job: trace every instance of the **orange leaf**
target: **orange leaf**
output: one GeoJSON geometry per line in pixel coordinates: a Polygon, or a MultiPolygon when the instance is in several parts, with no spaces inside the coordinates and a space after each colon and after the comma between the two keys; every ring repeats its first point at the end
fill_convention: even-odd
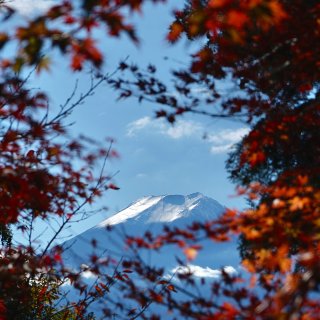
{"type": "Polygon", "coordinates": [[[170,291],[177,292],[174,286],[175,285],[169,284],[166,288],[170,291]]]}
{"type": "Polygon", "coordinates": [[[156,291],[150,290],[150,296],[152,300],[157,302],[160,303],[163,301],[163,297],[158,293],[154,292],[156,291]]]}
{"type": "Polygon", "coordinates": [[[228,13],[227,20],[228,24],[234,27],[239,29],[243,27],[243,25],[247,22],[248,18],[247,15],[242,12],[234,10],[233,10],[228,13]]]}
{"type": "Polygon", "coordinates": [[[295,196],[294,198],[289,201],[291,205],[290,206],[290,211],[302,210],[307,204],[309,204],[310,199],[308,198],[300,198],[302,197],[295,196]]]}
{"type": "Polygon", "coordinates": [[[99,295],[102,296],[103,296],[103,292],[101,288],[97,285],[96,284],[95,288],[99,295]]]}
{"type": "Polygon", "coordinates": [[[249,159],[250,164],[253,168],[256,165],[261,163],[265,161],[265,155],[262,151],[258,151],[258,152],[252,154],[249,159]]]}
{"type": "Polygon", "coordinates": [[[185,248],[183,251],[189,261],[193,260],[197,257],[198,253],[198,250],[202,248],[199,246],[190,246],[192,247],[185,248]]]}
{"type": "Polygon", "coordinates": [[[274,1],[270,1],[269,6],[269,7],[271,11],[275,22],[278,23],[282,20],[288,17],[287,13],[284,11],[283,7],[279,1],[275,0],[274,1]]]}
{"type": "Polygon", "coordinates": [[[74,54],[74,56],[72,58],[71,66],[74,71],[81,71],[82,69],[83,63],[85,59],[83,55],[81,54],[74,54]]]}
{"type": "Polygon", "coordinates": [[[227,5],[227,4],[231,2],[230,0],[212,0],[209,2],[209,6],[212,8],[220,8],[227,5]]]}
{"type": "Polygon", "coordinates": [[[182,24],[178,22],[173,22],[170,27],[170,31],[168,35],[167,36],[167,40],[172,43],[177,41],[178,40],[180,36],[183,31],[183,26],[182,24]]]}
{"type": "Polygon", "coordinates": [[[242,265],[248,272],[253,273],[256,271],[254,263],[248,259],[244,259],[242,262],[242,265]]]}

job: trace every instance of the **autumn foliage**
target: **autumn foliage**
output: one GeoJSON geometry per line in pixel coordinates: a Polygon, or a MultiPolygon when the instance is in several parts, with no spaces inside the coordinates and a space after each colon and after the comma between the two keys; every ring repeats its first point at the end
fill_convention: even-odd
{"type": "MultiPolygon", "coordinates": [[[[171,88],[157,78],[156,69],[150,65],[146,71],[122,61],[119,66],[120,77],[108,77],[101,73],[105,54],[99,47],[93,31],[102,28],[113,38],[125,33],[134,42],[138,41],[133,27],[128,21],[130,11],[140,11],[142,4],[140,0],[121,1],[83,0],[78,6],[72,1],[61,1],[44,13],[0,34],[0,46],[4,57],[0,61],[0,112],[1,122],[0,185],[1,235],[4,243],[1,250],[0,319],[14,319],[10,313],[14,309],[27,313],[35,304],[37,312],[32,319],[43,319],[44,306],[56,291],[57,279],[67,279],[82,293],[87,289],[78,274],[64,268],[60,247],[48,250],[65,225],[78,215],[84,205],[93,202],[105,189],[119,189],[104,172],[104,159],[113,156],[112,147],[105,149],[89,139],[71,139],[64,120],[86,95],[73,103],[68,100],[54,116],[49,115],[49,101],[45,93],[32,91],[28,86],[28,74],[32,69],[42,73],[52,66],[49,53],[53,48],[68,59],[72,71],[79,71],[89,65],[95,69],[97,78],[87,95],[101,82],[106,82],[119,92],[121,98],[136,97],[140,102],[147,101],[157,105],[156,116],[165,118],[171,123],[184,114],[191,113],[214,117],[240,118],[250,126],[250,131],[231,153],[227,166],[231,178],[238,186],[238,192],[250,199],[251,207],[243,211],[229,210],[219,219],[202,224],[195,223],[186,229],[165,229],[161,235],[128,236],[127,243],[136,253],[141,249],[155,250],[168,245],[176,245],[182,249],[187,259],[192,260],[201,248],[200,240],[207,239],[223,243],[235,236],[241,237],[242,264],[245,270],[244,275],[231,275],[223,271],[221,281],[212,284],[207,298],[187,292],[185,300],[176,300],[175,293],[184,289],[163,278],[162,271],[143,264],[137,257],[119,262],[114,273],[105,277],[80,301],[69,303],[60,315],[62,319],[81,319],[87,317],[86,310],[92,301],[109,293],[115,281],[119,283],[124,295],[137,303],[137,307],[129,310],[122,306],[127,318],[144,317],[144,311],[152,304],[194,319],[318,319],[320,312],[319,295],[320,279],[319,275],[320,193],[319,189],[320,157],[319,135],[320,115],[319,93],[320,53],[320,6],[318,1],[255,0],[241,1],[229,0],[189,1],[183,9],[177,10],[167,36],[169,42],[201,40],[202,45],[190,58],[190,67],[173,71],[173,83],[181,98],[171,95],[171,88]],[[39,255],[31,242],[23,247],[12,246],[10,238],[10,228],[15,227],[31,235],[36,219],[50,221],[51,217],[60,217],[61,225],[54,237],[39,255]],[[238,90],[222,95],[216,81],[231,81],[238,90]],[[192,89],[200,86],[209,92],[204,99],[195,95],[192,89]],[[139,287],[131,274],[139,275],[148,285],[143,288],[139,287]],[[102,171],[95,177],[91,168],[100,164],[102,171]],[[43,274],[55,275],[44,283],[43,274]],[[47,296],[46,302],[41,303],[45,292],[47,296]],[[13,286],[19,288],[18,293],[11,290],[13,286]],[[65,312],[72,309],[73,314],[65,312]]],[[[9,6],[1,3],[1,16],[4,23],[16,15],[9,6]]],[[[196,286],[191,275],[181,276],[181,282],[196,286]]],[[[99,275],[98,259],[93,259],[93,270],[99,275]]],[[[112,317],[112,306],[104,310],[105,317],[112,317]]]]}
{"type": "Polygon", "coordinates": [[[250,286],[248,280],[225,275],[225,281],[215,285],[211,292],[217,297],[225,296],[225,302],[219,305],[212,296],[201,303],[202,309],[200,313],[194,312],[195,298],[186,302],[187,313],[202,319],[231,319],[235,318],[256,319],[317,319],[319,312],[319,279],[317,269],[319,265],[319,223],[319,130],[319,44],[320,32],[319,19],[320,9],[318,1],[191,1],[181,10],[177,10],[168,35],[168,40],[173,43],[184,38],[188,41],[202,40],[203,46],[191,56],[190,67],[173,72],[175,87],[181,98],[171,95],[165,84],[154,79],[154,74],[150,74],[147,81],[141,83],[141,72],[129,69],[128,80],[110,80],[114,87],[139,98],[161,105],[161,110],[156,113],[157,117],[165,117],[170,123],[184,113],[202,114],[211,117],[228,117],[239,118],[247,122],[251,130],[231,153],[227,165],[230,177],[238,186],[238,192],[248,198],[251,207],[241,212],[229,210],[219,220],[204,224],[194,224],[187,230],[168,230],[162,235],[151,240],[137,241],[135,245],[152,249],[174,243],[183,247],[188,259],[195,257],[194,246],[202,238],[209,238],[215,241],[228,241],[235,235],[240,236],[240,250],[243,266],[250,275],[250,286]],[[234,92],[222,94],[216,84],[226,79],[234,84],[234,92]],[[194,94],[197,85],[208,93],[204,99],[194,94]]]}

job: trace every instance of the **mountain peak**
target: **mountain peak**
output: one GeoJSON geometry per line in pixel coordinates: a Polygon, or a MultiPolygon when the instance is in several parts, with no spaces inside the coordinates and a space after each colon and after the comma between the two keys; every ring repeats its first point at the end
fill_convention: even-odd
{"type": "Polygon", "coordinates": [[[122,223],[137,224],[163,223],[172,222],[179,219],[198,220],[211,219],[215,218],[223,212],[225,208],[216,201],[198,192],[186,196],[182,195],[172,195],[150,196],[141,198],[124,209],[112,216],[101,222],[97,227],[104,227],[110,225],[117,225],[122,223]]]}
{"type": "Polygon", "coordinates": [[[194,192],[196,193],[193,193],[187,196],[189,198],[201,197],[205,197],[202,193],[198,192],[194,192]]]}

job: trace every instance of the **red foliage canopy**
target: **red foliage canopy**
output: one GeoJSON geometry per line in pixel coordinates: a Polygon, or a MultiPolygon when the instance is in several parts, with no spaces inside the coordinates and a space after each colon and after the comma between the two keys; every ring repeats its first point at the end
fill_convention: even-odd
{"type": "MultiPolygon", "coordinates": [[[[190,1],[184,9],[175,12],[175,20],[171,25],[168,40],[174,43],[184,34],[189,42],[202,36],[207,43],[193,54],[189,69],[174,71],[175,87],[184,98],[182,102],[170,94],[164,84],[155,75],[156,69],[150,66],[145,74],[121,62],[119,70],[132,72],[128,80],[100,77],[98,81],[108,81],[125,98],[132,96],[160,104],[163,108],[157,111],[157,117],[164,117],[173,124],[176,117],[188,112],[215,117],[243,117],[251,127],[251,132],[243,139],[238,158],[238,170],[246,169],[247,183],[242,183],[240,191],[254,202],[253,208],[240,212],[229,210],[220,219],[204,224],[195,224],[187,230],[169,229],[157,237],[147,234],[143,237],[127,239],[131,247],[156,249],[168,244],[176,244],[182,247],[188,259],[193,259],[200,248],[198,241],[203,238],[226,242],[231,236],[242,234],[250,244],[251,255],[242,262],[251,277],[250,284],[245,280],[222,271],[222,282],[212,286],[212,296],[205,298],[190,294],[188,301],[176,301],[174,295],[177,288],[171,283],[161,279],[161,270],[153,270],[137,261],[124,261],[111,278],[123,283],[123,291],[140,305],[140,311],[130,309],[127,316],[133,319],[143,315],[143,311],[153,302],[198,319],[235,319],[241,317],[248,319],[317,319],[320,313],[319,296],[319,210],[320,206],[319,175],[319,138],[320,8],[319,1],[253,0],[244,1],[226,0],[197,1],[190,1]],[[216,80],[231,78],[243,93],[222,97],[216,85],[216,80]],[[150,288],[141,290],[129,276],[132,270],[150,283],[150,288]],[[202,84],[211,95],[204,101],[193,95],[191,87],[202,84]],[[257,182],[253,173],[267,167],[271,178],[257,182]],[[200,109],[204,102],[209,108],[200,109]]],[[[43,14],[11,30],[0,34],[0,49],[5,50],[7,44],[15,44],[18,48],[10,58],[0,60],[0,116],[1,120],[0,161],[0,223],[6,228],[13,224],[22,229],[31,232],[34,218],[62,217],[61,229],[73,218],[86,203],[93,201],[104,188],[118,189],[106,175],[93,176],[89,168],[101,158],[116,154],[93,144],[91,140],[79,139],[69,141],[63,120],[81,100],[70,105],[68,101],[54,117],[48,117],[48,99],[44,93],[30,91],[25,73],[35,66],[39,72],[49,67],[50,59],[42,53],[47,49],[57,49],[69,59],[72,71],[80,71],[87,62],[98,70],[102,66],[104,55],[98,47],[93,30],[104,27],[110,36],[128,35],[133,41],[137,41],[133,26],[128,23],[127,11],[139,11],[143,1],[119,1],[83,0],[80,7],[69,1],[62,1],[43,14]]],[[[30,296],[28,280],[55,268],[82,292],[87,289],[79,280],[79,276],[63,268],[59,247],[52,255],[47,251],[54,238],[39,257],[30,246],[22,248],[2,247],[0,309],[3,319],[8,312],[9,304],[12,299],[12,285],[19,283],[28,293],[15,298],[20,303],[30,296]]],[[[73,306],[80,319],[90,301],[107,293],[114,282],[107,280],[95,285],[95,291],[73,306]]],[[[5,4],[1,4],[3,19],[10,19],[13,13],[5,4]]],[[[98,259],[93,259],[94,269],[99,274],[98,259]]],[[[192,282],[189,276],[180,280],[192,282]]],[[[105,313],[113,316],[109,308],[105,313]]]]}

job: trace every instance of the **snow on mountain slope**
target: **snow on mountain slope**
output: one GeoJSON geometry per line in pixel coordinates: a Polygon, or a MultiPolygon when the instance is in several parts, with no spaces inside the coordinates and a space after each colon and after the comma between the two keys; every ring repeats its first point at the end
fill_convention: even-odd
{"type": "Polygon", "coordinates": [[[211,219],[222,213],[224,209],[218,202],[205,196],[200,193],[195,193],[187,196],[177,195],[153,196],[142,198],[135,202],[125,209],[102,222],[97,227],[103,227],[110,226],[126,222],[135,223],[143,223],[145,224],[163,222],[171,222],[181,218],[187,218],[192,216],[195,219],[211,219]]]}
{"type": "Polygon", "coordinates": [[[151,196],[149,197],[145,197],[138,200],[128,207],[107,219],[99,224],[98,227],[104,227],[110,225],[114,225],[125,222],[130,219],[138,218],[137,217],[137,216],[154,205],[161,200],[162,196],[158,197],[151,196]]]}

